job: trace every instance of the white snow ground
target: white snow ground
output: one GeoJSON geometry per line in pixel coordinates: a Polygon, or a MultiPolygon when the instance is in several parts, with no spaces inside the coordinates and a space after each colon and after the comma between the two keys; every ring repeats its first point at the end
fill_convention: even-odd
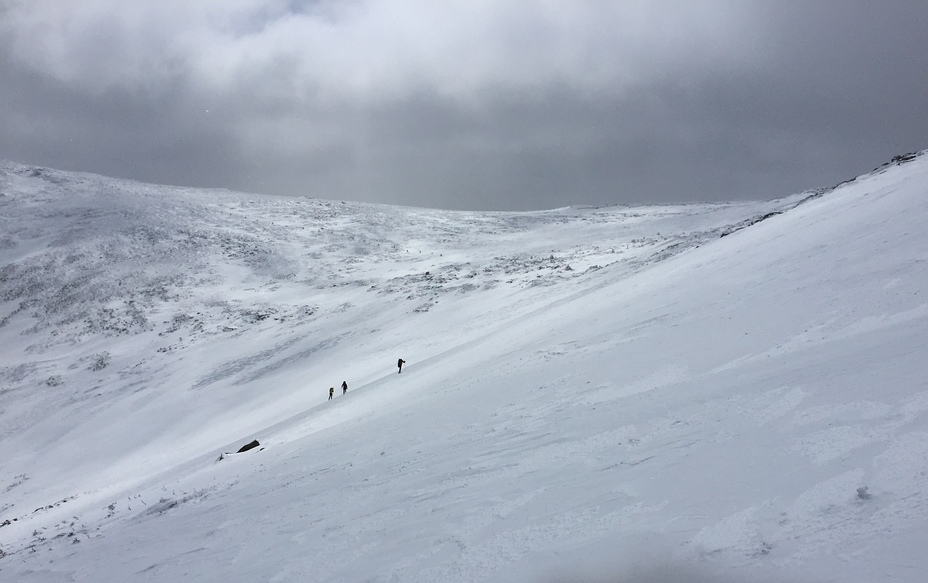
{"type": "Polygon", "coordinates": [[[646,207],[571,208],[529,213],[464,213],[164,187],[0,162],[0,581],[680,581],[925,582],[928,573],[928,155],[822,192],[809,192],[772,202],[646,207]],[[221,458],[254,438],[261,448],[221,458]]]}

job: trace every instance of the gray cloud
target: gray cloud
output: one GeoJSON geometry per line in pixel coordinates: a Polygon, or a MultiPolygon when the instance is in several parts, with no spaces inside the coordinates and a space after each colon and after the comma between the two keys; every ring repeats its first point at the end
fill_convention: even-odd
{"type": "Polygon", "coordinates": [[[429,0],[345,2],[300,2],[276,0],[203,0],[193,5],[181,0],[138,1],[106,0],[65,4],[55,0],[9,0],[0,28],[14,59],[87,93],[98,94],[113,87],[156,93],[173,80],[186,79],[208,92],[245,91],[253,98],[292,103],[306,98],[323,103],[350,101],[369,104],[401,100],[426,89],[456,102],[474,105],[488,88],[537,90],[558,82],[584,91],[597,90],[614,92],[686,56],[737,61],[738,34],[748,18],[725,3],[707,0],[698,7],[686,2],[554,2],[473,0],[437,4],[429,0]]]}
{"type": "Polygon", "coordinates": [[[812,3],[640,1],[636,2],[432,2],[252,0],[58,2],[54,0],[7,0],[0,9],[0,158],[167,183],[227,187],[240,190],[455,208],[526,209],[568,205],[769,198],[850,178],[901,152],[928,147],[928,67],[928,5],[900,0],[881,4],[828,0],[812,3]]]}

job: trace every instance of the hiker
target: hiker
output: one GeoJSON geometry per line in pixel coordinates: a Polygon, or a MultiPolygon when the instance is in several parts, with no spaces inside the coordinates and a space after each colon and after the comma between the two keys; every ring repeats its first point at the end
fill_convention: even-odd
{"type": "Polygon", "coordinates": [[[328,399],[331,400],[333,399],[334,393],[334,387],[330,387],[329,391],[329,395],[328,399]]]}
{"type": "Polygon", "coordinates": [[[343,395],[347,393],[348,387],[347,381],[343,381],[342,385],[341,386],[343,390],[343,395]]]}
{"type": "Polygon", "coordinates": [[[400,373],[402,372],[402,368],[405,363],[405,362],[402,358],[398,359],[398,369],[399,369],[398,373],[400,373]]]}

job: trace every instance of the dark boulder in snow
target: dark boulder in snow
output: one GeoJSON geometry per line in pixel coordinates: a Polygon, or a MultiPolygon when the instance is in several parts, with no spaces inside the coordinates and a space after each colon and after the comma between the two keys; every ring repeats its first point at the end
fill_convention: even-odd
{"type": "Polygon", "coordinates": [[[241,453],[257,447],[260,445],[258,441],[259,440],[253,440],[253,441],[247,444],[242,446],[238,451],[237,453],[241,453]]]}

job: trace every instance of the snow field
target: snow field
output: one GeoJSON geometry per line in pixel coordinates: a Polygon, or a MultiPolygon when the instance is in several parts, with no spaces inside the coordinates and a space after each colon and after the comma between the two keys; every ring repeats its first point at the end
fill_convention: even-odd
{"type": "Polygon", "coordinates": [[[18,581],[94,580],[443,581],[636,580],[828,581],[921,580],[928,568],[920,543],[928,539],[928,384],[926,370],[928,163],[922,158],[858,179],[822,196],[801,195],[769,203],[642,208],[562,209],[540,213],[454,213],[168,189],[14,166],[3,167],[0,215],[18,218],[1,272],[18,278],[0,280],[4,311],[0,412],[9,456],[0,461],[0,521],[18,519],[0,529],[0,577],[18,581]],[[130,291],[101,296],[122,311],[133,301],[144,320],[126,332],[106,333],[95,307],[113,272],[134,274],[154,257],[161,274],[134,278],[155,290],[147,296],[130,291]],[[109,235],[94,239],[118,204],[139,209],[120,236],[137,242],[101,263],[90,250],[106,248],[109,235]],[[161,217],[177,249],[133,239],[147,216],[161,217]],[[327,389],[346,378],[351,390],[327,403],[327,389]],[[263,448],[217,459],[256,437],[263,448]],[[61,246],[47,242],[55,230],[72,233],[61,246]],[[40,292],[62,284],[75,290],[70,296],[40,292]],[[100,279],[75,281],[73,264],[100,279]],[[22,289],[22,274],[33,274],[40,286],[22,289]],[[400,376],[393,365],[400,355],[409,362],[400,376]]]}

